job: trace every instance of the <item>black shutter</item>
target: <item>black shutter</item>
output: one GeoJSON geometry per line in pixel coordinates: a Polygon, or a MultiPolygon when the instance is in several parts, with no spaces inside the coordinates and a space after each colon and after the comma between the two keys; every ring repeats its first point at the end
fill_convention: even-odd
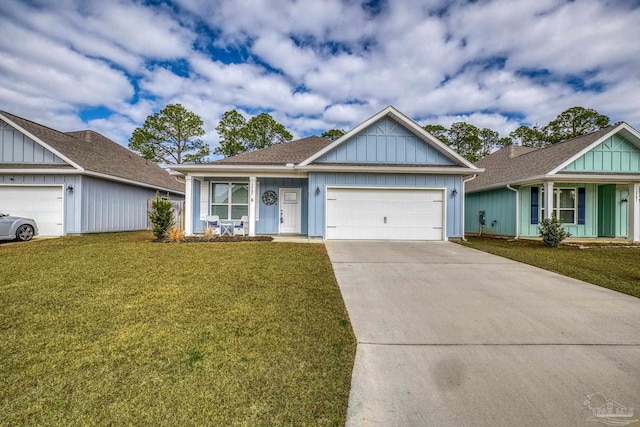
{"type": "Polygon", "coordinates": [[[531,187],[531,224],[539,224],[539,187],[531,187]]]}
{"type": "Polygon", "coordinates": [[[580,225],[584,225],[585,223],[585,210],[586,192],[584,187],[580,187],[579,189],[578,187],[578,224],[580,225]]]}

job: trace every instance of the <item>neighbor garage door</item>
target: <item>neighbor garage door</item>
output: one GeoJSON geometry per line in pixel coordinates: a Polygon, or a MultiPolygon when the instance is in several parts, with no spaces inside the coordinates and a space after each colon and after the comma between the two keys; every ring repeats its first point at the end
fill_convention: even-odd
{"type": "Polygon", "coordinates": [[[420,240],[444,240],[444,213],[443,190],[435,189],[358,188],[335,188],[327,188],[327,204],[326,239],[420,240]]]}
{"type": "Polygon", "coordinates": [[[63,234],[63,191],[62,186],[0,186],[0,212],[7,213],[12,215],[26,217],[35,219],[41,236],[59,236],[63,234]]]}

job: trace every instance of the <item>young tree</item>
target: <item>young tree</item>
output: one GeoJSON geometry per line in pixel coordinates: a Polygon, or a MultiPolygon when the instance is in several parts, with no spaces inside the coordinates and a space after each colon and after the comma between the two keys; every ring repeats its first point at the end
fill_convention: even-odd
{"type": "Polygon", "coordinates": [[[325,138],[331,141],[335,141],[341,137],[345,134],[345,131],[340,129],[331,129],[322,133],[321,137],[325,138]]]}
{"type": "Polygon", "coordinates": [[[176,164],[187,162],[201,162],[209,153],[209,146],[199,138],[205,134],[202,119],[196,114],[186,109],[181,104],[170,104],[160,111],[147,117],[142,127],[135,129],[129,141],[129,148],[141,154],[142,157],[157,163],[176,164]]]}
{"type": "Polygon", "coordinates": [[[220,146],[215,149],[213,153],[223,155],[227,157],[233,156],[247,151],[243,133],[247,123],[245,119],[240,113],[235,110],[231,110],[224,113],[216,129],[220,137],[220,146]]]}
{"type": "Polygon", "coordinates": [[[262,113],[247,120],[236,110],[225,112],[216,129],[221,137],[220,146],[214,150],[216,154],[221,154],[227,157],[249,151],[253,151],[291,140],[293,136],[287,131],[283,125],[274,120],[272,116],[267,113],[262,113]]]}

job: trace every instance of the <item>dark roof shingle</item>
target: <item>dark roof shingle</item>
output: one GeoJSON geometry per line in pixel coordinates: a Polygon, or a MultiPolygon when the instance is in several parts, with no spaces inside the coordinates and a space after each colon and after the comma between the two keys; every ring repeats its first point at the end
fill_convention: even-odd
{"type": "Polygon", "coordinates": [[[481,168],[485,168],[485,172],[467,184],[466,191],[475,191],[493,187],[499,184],[507,184],[546,174],[602,137],[612,130],[613,125],[600,130],[540,149],[516,146],[509,146],[501,149],[479,160],[476,165],[481,168]]]}
{"type": "Polygon", "coordinates": [[[90,130],[77,131],[64,133],[39,124],[4,111],[0,111],[7,118],[38,138],[87,171],[94,172],[180,192],[184,192],[184,185],[166,171],[154,163],[146,160],[140,156],[102,135],[90,130]]]}
{"type": "Polygon", "coordinates": [[[316,136],[311,136],[301,139],[274,145],[260,150],[240,154],[211,163],[214,164],[235,164],[258,165],[285,165],[289,163],[298,164],[305,160],[328,145],[333,141],[316,136]]]}

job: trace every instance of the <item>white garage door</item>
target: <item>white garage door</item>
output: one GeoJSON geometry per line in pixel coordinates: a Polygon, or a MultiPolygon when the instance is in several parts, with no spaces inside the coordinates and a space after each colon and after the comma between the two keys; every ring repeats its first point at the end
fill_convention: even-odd
{"type": "Polygon", "coordinates": [[[414,240],[445,240],[443,190],[439,189],[354,188],[327,188],[327,220],[326,239],[339,239],[414,240]]]}
{"type": "Polygon", "coordinates": [[[40,235],[47,236],[59,236],[63,234],[63,190],[61,186],[0,186],[0,212],[7,213],[12,215],[26,217],[35,219],[40,235]]]}

